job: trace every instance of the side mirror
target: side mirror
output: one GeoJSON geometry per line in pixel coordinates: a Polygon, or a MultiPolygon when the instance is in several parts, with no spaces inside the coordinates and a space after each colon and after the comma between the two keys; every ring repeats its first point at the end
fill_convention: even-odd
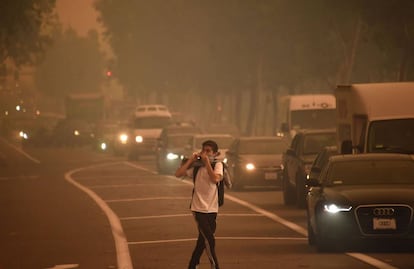
{"type": "Polygon", "coordinates": [[[306,186],[309,187],[317,187],[321,185],[317,178],[312,177],[308,177],[310,178],[306,180],[306,186]]]}

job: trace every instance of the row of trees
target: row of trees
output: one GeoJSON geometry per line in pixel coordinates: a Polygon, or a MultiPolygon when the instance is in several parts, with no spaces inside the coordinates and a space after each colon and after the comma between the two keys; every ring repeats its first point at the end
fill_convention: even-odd
{"type": "MultiPolygon", "coordinates": [[[[205,100],[218,94],[233,101],[223,102],[232,107],[230,119],[251,134],[257,117],[259,93],[264,92],[273,99],[273,110],[277,111],[277,98],[283,88],[288,93],[319,91],[329,91],[338,83],[406,80],[414,78],[414,56],[409,54],[414,48],[414,2],[409,0],[355,0],[341,1],[319,0],[308,1],[268,0],[221,0],[205,1],[184,0],[124,1],[98,0],[95,7],[101,14],[101,21],[107,30],[106,35],[116,55],[116,74],[130,95],[143,97],[155,91],[162,95],[168,95],[171,107],[182,107],[183,96],[196,95],[205,100]],[[231,104],[245,104],[244,95],[251,103],[244,107],[231,104]],[[243,119],[243,110],[247,112],[243,119]]],[[[213,100],[211,106],[202,102],[206,110],[216,110],[217,103],[213,100]]]]}
{"type": "MultiPolygon", "coordinates": [[[[16,99],[33,99],[34,89],[45,100],[45,96],[55,98],[50,103],[55,103],[63,98],[69,92],[82,92],[101,91],[102,84],[105,72],[105,57],[100,48],[98,33],[94,31],[89,32],[88,36],[82,38],[72,29],[63,31],[58,16],[55,11],[55,0],[27,0],[23,1],[3,0],[0,3],[0,75],[3,79],[13,77],[17,82],[19,78],[19,72],[22,67],[32,67],[34,82],[34,86],[25,82],[26,88],[12,91],[7,87],[14,84],[0,84],[0,88],[7,90],[2,96],[11,96],[16,99]]],[[[15,103],[9,98],[3,98],[5,102],[15,103]]]]}

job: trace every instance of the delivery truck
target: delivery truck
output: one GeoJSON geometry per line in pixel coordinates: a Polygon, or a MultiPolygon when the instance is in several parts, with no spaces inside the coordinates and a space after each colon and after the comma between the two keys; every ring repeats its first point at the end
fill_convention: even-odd
{"type": "Polygon", "coordinates": [[[372,152],[393,153],[401,153],[414,154],[414,82],[388,82],[386,83],[375,83],[344,85],[339,85],[335,90],[337,113],[337,143],[342,153],[368,153],[372,152]]]}

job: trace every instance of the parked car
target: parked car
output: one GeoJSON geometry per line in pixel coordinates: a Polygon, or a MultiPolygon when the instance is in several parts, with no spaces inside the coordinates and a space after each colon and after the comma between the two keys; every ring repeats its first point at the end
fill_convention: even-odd
{"type": "Polygon", "coordinates": [[[163,174],[174,173],[180,165],[185,154],[185,147],[188,146],[193,134],[181,133],[174,133],[166,136],[165,139],[160,142],[156,152],[156,166],[159,173],[163,174]]]}
{"type": "Polygon", "coordinates": [[[283,153],[283,185],[282,183],[284,204],[289,205],[295,204],[300,208],[305,208],[306,202],[306,195],[307,191],[306,184],[306,180],[310,172],[311,166],[317,155],[325,146],[336,146],[336,129],[321,129],[319,130],[304,130],[297,133],[292,140],[289,148],[283,153]]]}
{"type": "Polygon", "coordinates": [[[233,181],[233,189],[241,189],[245,186],[262,186],[267,185],[280,186],[282,174],[282,154],[288,146],[286,139],[282,137],[272,136],[259,136],[255,137],[242,137],[235,139],[227,152],[225,161],[227,162],[229,168],[229,172],[233,181]]]}
{"type": "Polygon", "coordinates": [[[387,244],[394,241],[398,243],[401,239],[413,246],[414,242],[414,159],[410,155],[386,153],[372,153],[368,154],[340,155],[330,157],[318,180],[314,178],[308,182],[311,187],[307,197],[307,208],[308,240],[310,245],[315,245],[319,251],[331,250],[338,246],[344,246],[353,247],[349,243],[365,241],[380,244],[387,244]]]}

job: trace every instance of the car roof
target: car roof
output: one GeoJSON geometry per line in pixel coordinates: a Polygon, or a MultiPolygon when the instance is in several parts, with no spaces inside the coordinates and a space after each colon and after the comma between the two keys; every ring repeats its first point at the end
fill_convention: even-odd
{"type": "Polygon", "coordinates": [[[286,140],[286,138],[279,136],[245,136],[243,137],[239,137],[239,140],[242,141],[249,141],[266,140],[275,140],[279,141],[286,140]]]}
{"type": "Polygon", "coordinates": [[[194,138],[212,138],[227,137],[231,138],[234,137],[230,134],[224,134],[220,133],[222,134],[193,134],[194,138]]]}
{"type": "Polygon", "coordinates": [[[391,153],[363,153],[359,154],[351,154],[339,155],[331,156],[330,158],[330,162],[361,161],[368,161],[373,160],[371,161],[384,160],[409,160],[414,161],[414,155],[407,154],[391,153]]]}
{"type": "Polygon", "coordinates": [[[334,128],[332,129],[304,129],[297,131],[297,134],[311,134],[328,133],[336,133],[336,129],[334,128]]]}

